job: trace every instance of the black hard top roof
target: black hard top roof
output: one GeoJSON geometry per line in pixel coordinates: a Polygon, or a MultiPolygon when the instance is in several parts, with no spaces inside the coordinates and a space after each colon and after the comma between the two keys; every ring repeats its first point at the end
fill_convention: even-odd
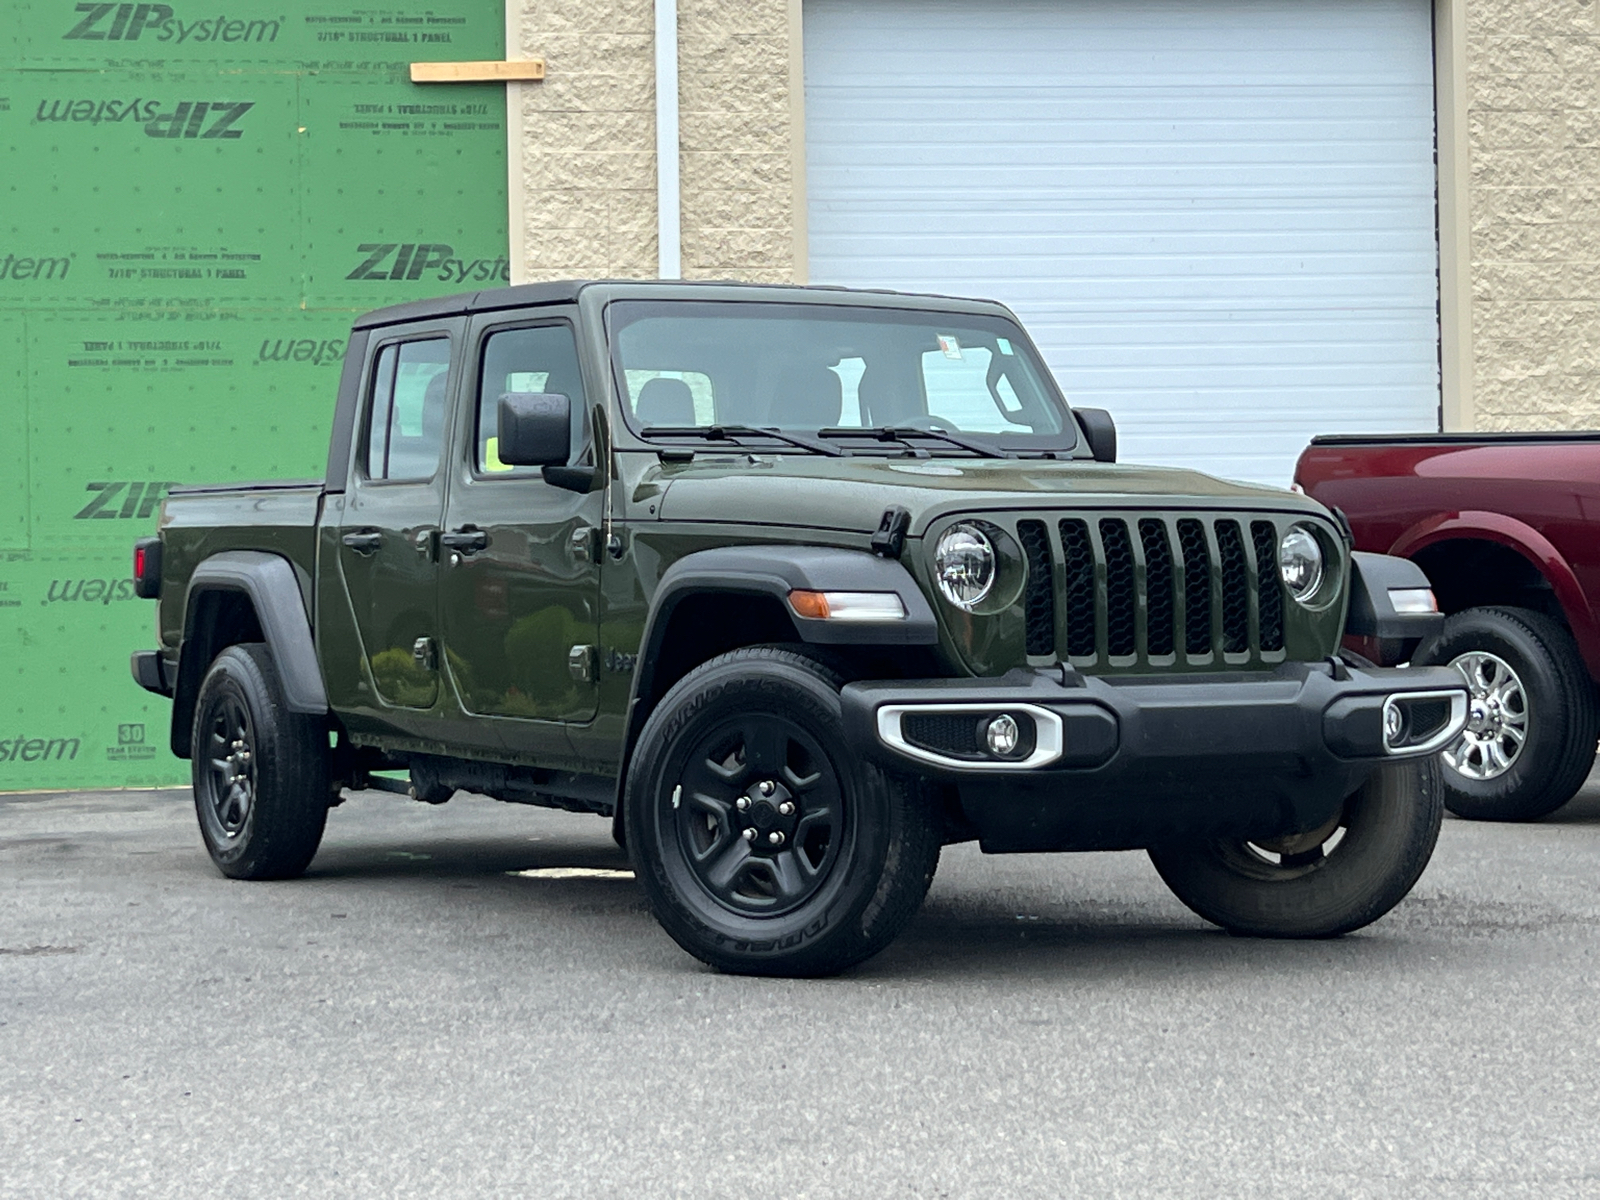
{"type": "Polygon", "coordinates": [[[825,285],[756,284],[727,281],[633,280],[568,280],[513,286],[415,301],[374,310],[357,318],[352,327],[359,329],[488,311],[574,302],[582,290],[596,286],[616,287],[634,293],[649,290],[682,299],[704,297],[706,293],[748,292],[768,300],[787,299],[803,302],[851,296],[867,299],[903,298],[929,300],[972,311],[999,307],[995,301],[896,292],[885,289],[859,289],[825,285]]]}

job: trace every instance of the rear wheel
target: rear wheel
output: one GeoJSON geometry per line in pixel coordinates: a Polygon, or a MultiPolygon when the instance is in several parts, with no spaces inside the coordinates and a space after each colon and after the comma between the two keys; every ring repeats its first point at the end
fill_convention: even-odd
{"type": "Polygon", "coordinates": [[[938,809],[916,781],[890,774],[850,754],[842,734],[837,675],[808,656],[780,648],[756,647],[721,655],[691,672],[663,698],[640,735],[625,794],[626,842],[655,916],[682,948],[712,966],[734,973],[807,977],[835,973],[880,951],[918,909],[936,868],[941,841],[938,809]]]}
{"type": "Polygon", "coordinates": [[[1319,829],[1263,842],[1220,841],[1155,847],[1148,852],[1158,872],[1177,897],[1200,916],[1238,935],[1289,938],[1332,937],[1358,929],[1380,918],[1408,894],[1429,861],[1441,824],[1443,808],[1438,766],[1430,759],[1379,766],[1330,821],[1319,829]]]}
{"type": "Polygon", "coordinates": [[[1440,635],[1417,654],[1417,664],[1450,665],[1460,672],[1471,691],[1468,726],[1453,744],[1440,753],[1448,809],[1470,819],[1529,820],[1548,814],[1566,803],[1580,789],[1594,762],[1600,715],[1593,684],[1569,631],[1541,613],[1511,608],[1474,608],[1449,616],[1440,635]]]}
{"type": "Polygon", "coordinates": [[[243,644],[226,648],[213,662],[201,684],[190,741],[193,790],[200,832],[214,863],[228,877],[255,880],[289,878],[301,874],[316,853],[324,829],[330,793],[327,733],[314,717],[289,711],[271,654],[263,644],[243,644]]]}

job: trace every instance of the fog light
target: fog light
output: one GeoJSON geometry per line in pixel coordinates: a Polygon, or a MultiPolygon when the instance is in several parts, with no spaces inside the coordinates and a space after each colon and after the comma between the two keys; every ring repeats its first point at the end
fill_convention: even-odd
{"type": "Polygon", "coordinates": [[[1000,714],[988,723],[985,734],[987,746],[990,752],[997,757],[1007,757],[1014,753],[1019,743],[1021,734],[1019,726],[1015,719],[1007,714],[1000,714]]]}
{"type": "Polygon", "coordinates": [[[1391,701],[1385,705],[1384,716],[1386,742],[1391,748],[1398,742],[1404,727],[1404,717],[1398,704],[1391,701]]]}

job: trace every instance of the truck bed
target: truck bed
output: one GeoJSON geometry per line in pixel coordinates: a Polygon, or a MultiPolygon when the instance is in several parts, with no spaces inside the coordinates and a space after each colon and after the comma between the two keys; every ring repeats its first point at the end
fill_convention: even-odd
{"type": "Polygon", "coordinates": [[[163,550],[160,622],[163,643],[176,645],[183,629],[183,609],[189,579],[198,563],[213,554],[233,550],[254,550],[283,555],[295,566],[307,608],[311,612],[311,582],[314,578],[317,526],[324,495],[324,481],[310,479],[175,487],[168,492],[162,511],[163,550]]]}

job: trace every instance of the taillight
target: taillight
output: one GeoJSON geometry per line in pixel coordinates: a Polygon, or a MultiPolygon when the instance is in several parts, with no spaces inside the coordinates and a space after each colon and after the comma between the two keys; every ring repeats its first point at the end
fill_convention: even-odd
{"type": "Polygon", "coordinates": [[[147,599],[159,598],[161,578],[161,543],[158,537],[139,539],[134,548],[133,580],[136,596],[147,599]]]}

